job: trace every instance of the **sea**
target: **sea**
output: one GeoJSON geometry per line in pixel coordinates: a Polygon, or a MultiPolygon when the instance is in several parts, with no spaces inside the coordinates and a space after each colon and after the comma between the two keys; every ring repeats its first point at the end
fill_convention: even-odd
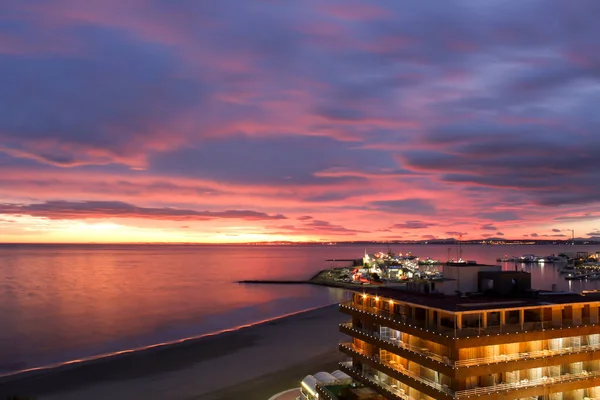
{"type": "MultiPolygon", "coordinates": [[[[0,376],[12,375],[21,371],[100,357],[227,331],[294,313],[344,301],[348,294],[339,289],[310,285],[282,285],[240,284],[239,280],[298,280],[310,278],[322,269],[350,265],[347,259],[359,259],[366,253],[387,252],[410,252],[414,255],[445,261],[460,254],[464,259],[495,264],[497,258],[530,254],[545,256],[551,254],[600,251],[600,246],[463,245],[460,250],[454,245],[389,245],[384,244],[290,245],[166,245],[147,244],[131,245],[54,245],[0,244],[0,376]]],[[[517,265],[504,262],[503,269],[523,268],[532,273],[533,288],[550,289],[580,291],[600,288],[599,280],[567,281],[554,264],[517,265]]]]}

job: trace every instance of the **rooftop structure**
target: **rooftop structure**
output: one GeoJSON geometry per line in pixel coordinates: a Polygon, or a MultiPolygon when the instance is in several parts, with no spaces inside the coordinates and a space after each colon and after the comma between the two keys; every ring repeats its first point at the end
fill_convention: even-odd
{"type": "Polygon", "coordinates": [[[329,390],[336,392],[340,392],[342,388],[349,386],[353,383],[352,378],[348,375],[340,370],[337,370],[331,373],[325,372],[319,372],[313,375],[307,375],[301,382],[300,395],[299,400],[315,400],[319,398],[316,389],[317,385],[330,388],[329,390]]]}
{"type": "MultiPolygon", "coordinates": [[[[339,328],[349,339],[339,345],[340,351],[349,358],[340,364],[340,369],[372,392],[366,398],[393,399],[525,399],[582,400],[600,398],[600,293],[543,292],[532,290],[530,275],[521,271],[503,271],[471,264],[460,267],[461,290],[451,295],[430,288],[427,292],[419,284],[404,290],[385,288],[368,288],[353,292],[350,301],[340,304],[340,311],[348,315],[350,321],[339,328]],[[461,281],[468,276],[468,284],[461,281]]],[[[335,395],[323,385],[317,383],[315,388],[321,399],[340,399],[360,398],[346,392],[335,395]]]]}

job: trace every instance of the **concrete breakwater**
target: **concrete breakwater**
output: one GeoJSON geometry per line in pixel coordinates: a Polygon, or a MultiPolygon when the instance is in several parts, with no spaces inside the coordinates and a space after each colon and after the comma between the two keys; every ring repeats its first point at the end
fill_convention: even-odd
{"type": "Polygon", "coordinates": [[[238,283],[251,284],[308,284],[313,283],[309,280],[241,280],[243,281],[238,281],[238,283]]]}
{"type": "Polygon", "coordinates": [[[286,285],[295,284],[308,284],[342,288],[352,288],[361,287],[361,284],[337,281],[347,268],[330,268],[318,272],[317,274],[310,278],[305,280],[244,280],[238,281],[238,283],[247,284],[288,284],[286,285]]]}

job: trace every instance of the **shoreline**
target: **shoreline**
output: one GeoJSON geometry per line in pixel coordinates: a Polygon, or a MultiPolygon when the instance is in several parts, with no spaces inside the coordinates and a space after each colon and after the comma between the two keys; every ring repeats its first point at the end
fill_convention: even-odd
{"type": "Polygon", "coordinates": [[[333,303],[296,311],[238,326],[204,334],[154,344],[135,348],[121,350],[109,353],[105,353],[41,366],[28,368],[16,371],[5,373],[0,373],[0,385],[11,381],[29,377],[34,375],[41,374],[55,370],[69,370],[67,369],[82,367],[89,363],[108,361],[112,358],[116,358],[134,353],[150,351],[165,347],[181,345],[189,342],[233,332],[297,315],[338,305],[340,303],[333,303]]]}
{"type": "MultiPolygon", "coordinates": [[[[341,322],[347,320],[338,310],[337,302],[332,304],[292,313],[225,331],[182,340],[173,343],[156,345],[142,350],[122,352],[118,354],[54,367],[15,374],[0,379],[0,396],[34,396],[38,399],[121,398],[118,394],[123,394],[123,398],[205,398],[207,393],[217,393],[240,384],[253,385],[255,379],[296,368],[302,374],[311,368],[300,368],[309,360],[313,360],[308,364],[317,366],[322,360],[330,365],[334,352],[337,356],[337,343],[341,336],[335,321],[341,322]],[[305,330],[324,332],[322,338],[317,335],[306,335],[305,330]],[[204,381],[199,381],[199,377],[204,377],[204,381]]],[[[304,376],[294,376],[291,383],[300,381],[304,376]]],[[[282,379],[274,379],[277,384],[282,379]]]]}

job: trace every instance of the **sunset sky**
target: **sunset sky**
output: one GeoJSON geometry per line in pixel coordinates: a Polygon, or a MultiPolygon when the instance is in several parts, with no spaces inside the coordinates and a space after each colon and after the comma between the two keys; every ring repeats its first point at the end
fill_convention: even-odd
{"type": "Polygon", "coordinates": [[[561,238],[600,236],[600,3],[596,0],[459,1],[193,0],[3,0],[0,4],[0,242],[240,242],[274,240],[384,240],[458,237],[561,238]]]}

